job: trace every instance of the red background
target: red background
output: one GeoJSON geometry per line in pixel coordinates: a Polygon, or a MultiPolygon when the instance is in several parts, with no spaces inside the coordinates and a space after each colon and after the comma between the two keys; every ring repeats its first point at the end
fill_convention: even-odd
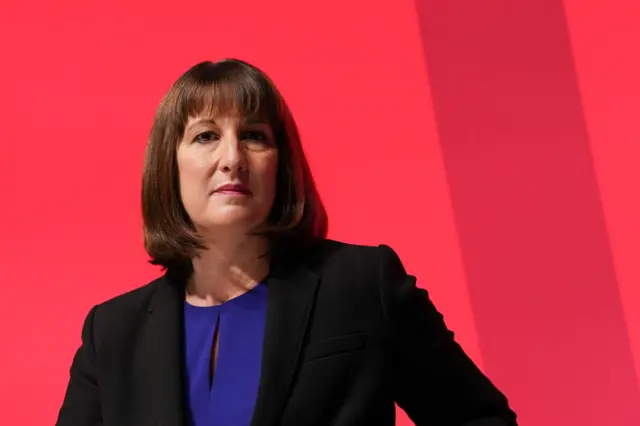
{"type": "MultiPolygon", "coordinates": [[[[159,273],[145,262],[140,233],[139,190],[143,150],[155,108],[171,82],[197,61],[233,56],[255,63],[273,77],[286,97],[298,121],[308,155],[330,215],[330,236],[355,243],[391,244],[434,299],[465,348],[509,397],[523,425],[640,425],[640,274],[639,131],[640,67],[640,3],[635,0],[413,0],[300,2],[295,0],[257,1],[107,2],[31,0],[0,5],[0,335],[0,425],[53,425],[68,377],[68,367],[79,340],[81,322],[92,305],[140,285],[159,273]]],[[[400,412],[400,425],[409,424],[400,412]]]]}

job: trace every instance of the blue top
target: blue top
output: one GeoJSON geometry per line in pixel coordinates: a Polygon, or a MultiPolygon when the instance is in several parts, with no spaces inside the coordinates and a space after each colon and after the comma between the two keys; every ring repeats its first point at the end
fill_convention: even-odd
{"type": "Polygon", "coordinates": [[[248,426],[251,421],[257,396],[261,372],[262,350],[266,315],[267,287],[261,284],[250,291],[223,304],[210,307],[196,307],[185,302],[184,317],[185,339],[186,380],[188,408],[188,425],[193,426],[248,426]],[[212,384],[210,384],[211,359],[213,352],[213,339],[216,328],[218,323],[218,350],[212,384]]]}

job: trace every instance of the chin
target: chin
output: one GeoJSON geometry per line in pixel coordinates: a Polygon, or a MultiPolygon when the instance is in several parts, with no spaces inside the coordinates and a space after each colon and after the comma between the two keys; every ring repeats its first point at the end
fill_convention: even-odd
{"type": "Polygon", "coordinates": [[[266,220],[269,212],[262,209],[248,208],[248,206],[234,205],[236,206],[216,206],[216,208],[210,208],[194,222],[198,222],[201,228],[220,231],[226,228],[231,231],[245,232],[255,228],[266,220]]]}
{"type": "Polygon", "coordinates": [[[263,221],[254,214],[249,214],[249,212],[234,212],[232,215],[230,211],[229,213],[222,215],[216,215],[215,217],[211,217],[205,222],[209,225],[208,227],[220,229],[223,228],[242,230],[247,230],[255,228],[256,225],[261,223],[263,221]]]}

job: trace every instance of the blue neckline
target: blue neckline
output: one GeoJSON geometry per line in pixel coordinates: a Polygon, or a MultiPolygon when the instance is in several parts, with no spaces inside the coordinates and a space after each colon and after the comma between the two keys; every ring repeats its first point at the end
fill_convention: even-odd
{"type": "Polygon", "coordinates": [[[258,283],[255,287],[240,295],[230,299],[220,304],[211,306],[198,306],[190,304],[185,298],[184,305],[185,303],[185,308],[194,311],[216,311],[222,309],[228,305],[242,305],[247,299],[251,300],[256,298],[251,296],[257,293],[260,294],[264,292],[263,287],[263,283],[258,283]]]}

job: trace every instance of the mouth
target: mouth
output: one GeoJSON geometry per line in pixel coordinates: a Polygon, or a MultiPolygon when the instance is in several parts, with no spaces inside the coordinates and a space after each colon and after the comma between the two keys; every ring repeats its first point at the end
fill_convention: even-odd
{"type": "Polygon", "coordinates": [[[217,194],[237,196],[244,196],[251,195],[251,192],[247,186],[242,184],[225,184],[215,189],[213,192],[217,194]]]}

